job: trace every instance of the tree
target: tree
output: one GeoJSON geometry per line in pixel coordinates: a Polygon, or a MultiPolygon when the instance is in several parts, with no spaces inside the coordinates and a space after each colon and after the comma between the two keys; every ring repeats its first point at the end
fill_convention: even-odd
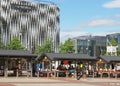
{"type": "Polygon", "coordinates": [[[0,49],[5,49],[5,47],[1,42],[0,45],[0,49]]]}
{"type": "Polygon", "coordinates": [[[51,43],[50,39],[47,39],[44,43],[44,44],[40,46],[41,45],[38,45],[35,51],[35,53],[39,54],[44,53],[51,53],[53,51],[52,42],[51,43]]]}
{"type": "MultiPolygon", "coordinates": [[[[113,38],[110,40],[109,46],[118,46],[118,44],[117,39],[113,38]]],[[[117,50],[117,55],[120,56],[120,49],[118,47],[117,50]]]]}
{"type": "Polygon", "coordinates": [[[7,49],[16,50],[23,50],[24,48],[21,43],[18,37],[13,38],[10,42],[11,43],[7,45],[7,49]]]}
{"type": "Polygon", "coordinates": [[[111,44],[113,46],[117,46],[118,44],[116,39],[114,38],[113,37],[110,41],[110,42],[109,46],[111,44]]]}
{"type": "Polygon", "coordinates": [[[0,37],[0,49],[5,49],[5,47],[2,42],[1,39],[1,34],[0,37]]]}
{"type": "Polygon", "coordinates": [[[120,49],[118,47],[117,51],[117,55],[120,56],[120,49]]]}
{"type": "Polygon", "coordinates": [[[74,53],[75,52],[73,43],[71,39],[69,37],[65,42],[60,44],[60,53],[74,53]]]}

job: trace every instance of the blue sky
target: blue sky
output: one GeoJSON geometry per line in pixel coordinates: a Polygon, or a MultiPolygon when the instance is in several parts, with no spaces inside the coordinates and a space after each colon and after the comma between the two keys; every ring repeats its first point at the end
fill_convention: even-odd
{"type": "MultiPolygon", "coordinates": [[[[104,35],[113,33],[120,32],[120,0],[46,0],[48,1],[52,1],[56,3],[60,8],[60,36],[62,40],[60,41],[62,41],[70,37],[74,37],[84,35],[104,35]]],[[[35,0],[30,0],[33,1],[35,0]]],[[[39,1],[41,0],[37,0],[39,1]]]]}

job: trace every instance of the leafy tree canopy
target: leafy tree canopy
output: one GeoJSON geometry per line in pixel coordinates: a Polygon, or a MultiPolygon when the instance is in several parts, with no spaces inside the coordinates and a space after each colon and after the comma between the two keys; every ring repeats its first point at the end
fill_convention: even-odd
{"type": "Polygon", "coordinates": [[[5,47],[1,40],[1,34],[0,36],[0,49],[5,49],[5,47]]]}
{"type": "Polygon", "coordinates": [[[119,57],[120,55],[120,49],[118,47],[117,54],[119,57]]]}
{"type": "Polygon", "coordinates": [[[111,44],[113,46],[117,46],[118,44],[116,39],[114,38],[113,37],[110,41],[110,42],[109,46],[111,44]]]}
{"type": "Polygon", "coordinates": [[[75,52],[73,43],[71,39],[69,37],[65,42],[60,44],[60,53],[74,53],[75,52]]]}
{"type": "Polygon", "coordinates": [[[5,49],[5,47],[1,42],[0,45],[0,49],[5,49]]]}
{"type": "Polygon", "coordinates": [[[44,53],[51,53],[53,51],[52,44],[51,40],[49,39],[47,39],[44,43],[44,44],[40,46],[41,45],[38,45],[35,51],[35,53],[39,54],[44,53]]]}
{"type": "Polygon", "coordinates": [[[21,43],[18,37],[13,38],[10,42],[11,43],[7,45],[7,49],[16,50],[23,50],[24,48],[21,44],[21,43]]]}
{"type": "MultiPolygon", "coordinates": [[[[117,39],[113,38],[110,40],[109,47],[111,43],[112,46],[118,46],[118,44],[117,39]]],[[[120,49],[118,47],[117,50],[117,55],[120,56],[120,49]]]]}

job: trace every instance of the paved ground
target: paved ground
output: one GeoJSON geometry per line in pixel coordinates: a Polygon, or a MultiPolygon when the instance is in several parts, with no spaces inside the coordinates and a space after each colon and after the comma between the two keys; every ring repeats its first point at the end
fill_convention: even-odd
{"type": "Polygon", "coordinates": [[[20,78],[15,77],[11,77],[7,78],[1,77],[0,80],[0,86],[120,86],[120,79],[117,79],[113,78],[115,79],[111,78],[113,79],[105,78],[100,79],[102,78],[96,78],[92,79],[94,78],[89,78],[85,79],[77,80],[73,78],[40,78],[32,77],[34,78],[19,77],[20,78]]]}

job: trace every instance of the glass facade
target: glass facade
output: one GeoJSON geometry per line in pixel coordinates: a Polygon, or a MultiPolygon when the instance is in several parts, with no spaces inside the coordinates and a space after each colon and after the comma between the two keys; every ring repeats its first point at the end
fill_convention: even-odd
{"type": "Polygon", "coordinates": [[[78,36],[80,37],[73,38],[74,43],[75,45],[74,44],[75,48],[75,52],[78,53],[89,54],[87,55],[95,56],[103,54],[103,53],[106,49],[106,37],[104,36],[78,36]],[[78,42],[75,42],[76,41],[78,42]]]}
{"type": "Polygon", "coordinates": [[[120,46],[120,34],[118,37],[118,43],[120,46]]]}

